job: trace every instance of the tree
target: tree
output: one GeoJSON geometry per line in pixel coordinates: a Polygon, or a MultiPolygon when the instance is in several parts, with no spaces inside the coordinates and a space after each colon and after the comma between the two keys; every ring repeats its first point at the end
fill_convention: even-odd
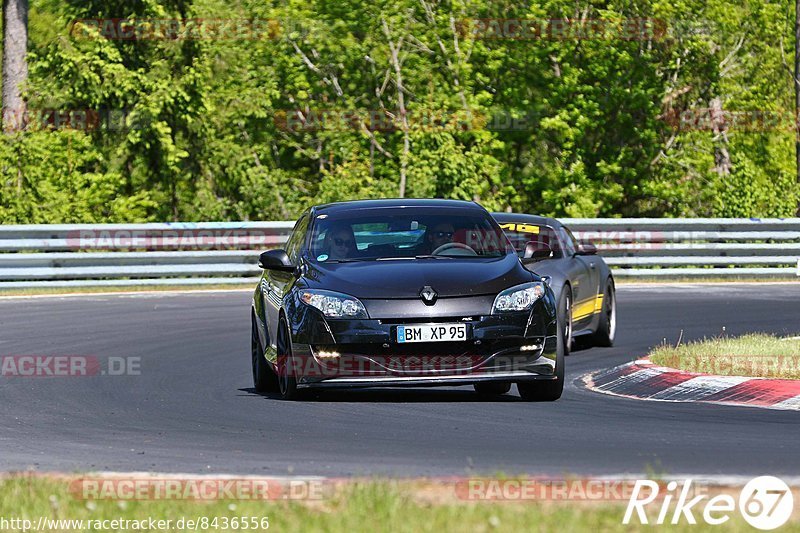
{"type": "Polygon", "coordinates": [[[3,91],[2,100],[4,112],[2,117],[4,129],[8,131],[13,131],[23,126],[25,107],[21,92],[23,84],[27,81],[28,71],[26,58],[27,50],[28,26],[28,0],[3,0],[3,6],[4,24],[3,29],[3,70],[2,77],[3,91]]]}
{"type": "MultiPolygon", "coordinates": [[[[795,46],[794,69],[794,82],[793,84],[795,96],[795,141],[797,183],[800,188],[800,0],[795,0],[795,46]]],[[[800,216],[800,200],[798,206],[797,215],[800,216]]]]}

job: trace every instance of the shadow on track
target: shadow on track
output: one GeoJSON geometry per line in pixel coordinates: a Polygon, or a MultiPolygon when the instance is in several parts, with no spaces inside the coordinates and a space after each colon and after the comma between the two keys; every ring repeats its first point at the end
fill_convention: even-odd
{"type": "Polygon", "coordinates": [[[590,338],[584,335],[584,336],[573,337],[573,342],[570,353],[568,357],[574,355],[578,352],[586,351],[594,347],[590,338]]]}
{"type": "MultiPolygon", "coordinates": [[[[376,388],[369,389],[331,390],[306,390],[305,395],[301,401],[320,402],[344,402],[357,403],[361,402],[380,403],[439,403],[454,402],[458,403],[517,402],[523,402],[514,389],[505,395],[482,395],[467,389],[458,390],[448,389],[413,388],[402,389],[376,388]]],[[[259,396],[270,400],[281,401],[279,394],[269,393],[261,394],[256,392],[254,388],[242,388],[238,390],[250,396],[259,396]]]]}

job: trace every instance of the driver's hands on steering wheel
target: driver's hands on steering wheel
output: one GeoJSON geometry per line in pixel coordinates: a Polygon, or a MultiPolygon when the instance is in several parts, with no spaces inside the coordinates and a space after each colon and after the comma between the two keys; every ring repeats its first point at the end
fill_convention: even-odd
{"type": "Polygon", "coordinates": [[[430,255],[461,255],[474,256],[478,255],[476,251],[468,245],[456,242],[450,242],[442,245],[436,248],[430,255]],[[445,252],[449,250],[459,250],[459,252],[451,254],[444,254],[441,252],[445,252]]]}

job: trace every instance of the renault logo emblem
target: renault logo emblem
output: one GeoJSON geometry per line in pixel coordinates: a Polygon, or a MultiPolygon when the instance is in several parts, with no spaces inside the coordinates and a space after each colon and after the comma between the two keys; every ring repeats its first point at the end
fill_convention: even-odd
{"type": "Polygon", "coordinates": [[[420,295],[423,301],[427,305],[433,305],[436,301],[438,295],[432,287],[428,286],[424,286],[422,290],[420,291],[420,295]]]}

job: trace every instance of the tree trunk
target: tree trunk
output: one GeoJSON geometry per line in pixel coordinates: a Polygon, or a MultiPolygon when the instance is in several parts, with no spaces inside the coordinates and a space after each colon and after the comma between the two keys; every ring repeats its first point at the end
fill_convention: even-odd
{"type": "Polygon", "coordinates": [[[11,132],[23,128],[25,120],[25,103],[22,98],[21,91],[23,85],[27,79],[28,71],[26,59],[27,47],[28,0],[3,0],[3,14],[4,18],[3,33],[3,67],[2,78],[3,92],[2,96],[3,114],[2,118],[4,131],[11,132]]]}
{"type": "Polygon", "coordinates": [[[711,127],[716,145],[714,150],[715,164],[715,170],[718,174],[723,179],[730,174],[732,168],[732,164],[728,148],[728,141],[727,134],[728,126],[725,120],[721,99],[715,98],[710,101],[710,106],[709,110],[711,127]]]}
{"type": "MultiPolygon", "coordinates": [[[[793,84],[795,96],[795,119],[796,137],[795,141],[796,147],[796,167],[797,177],[796,177],[798,188],[800,188],[800,0],[795,0],[795,33],[794,82],[793,84]]],[[[798,199],[797,216],[800,216],[800,201],[798,199]]]]}
{"type": "Polygon", "coordinates": [[[382,21],[384,33],[386,37],[390,52],[390,59],[395,71],[395,83],[397,91],[398,109],[398,113],[400,117],[403,134],[403,149],[400,160],[400,173],[399,198],[405,198],[407,179],[407,170],[410,152],[409,124],[405,102],[403,79],[401,63],[399,55],[405,36],[401,36],[397,43],[393,42],[388,25],[385,20],[382,21]]]}

